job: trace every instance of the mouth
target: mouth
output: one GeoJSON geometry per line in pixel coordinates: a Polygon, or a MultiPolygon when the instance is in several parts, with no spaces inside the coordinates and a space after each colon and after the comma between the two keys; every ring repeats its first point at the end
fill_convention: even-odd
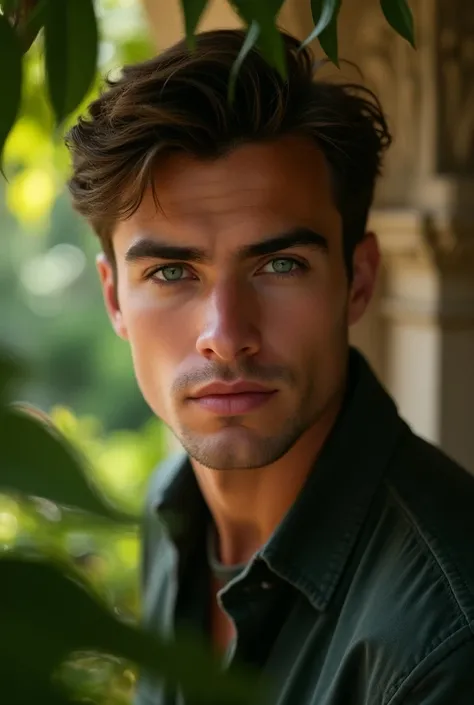
{"type": "Polygon", "coordinates": [[[205,386],[189,398],[191,402],[210,412],[223,416],[227,415],[232,416],[241,415],[254,410],[265,404],[277,393],[277,389],[270,389],[256,383],[244,382],[238,382],[231,384],[219,383],[215,383],[205,386]]]}

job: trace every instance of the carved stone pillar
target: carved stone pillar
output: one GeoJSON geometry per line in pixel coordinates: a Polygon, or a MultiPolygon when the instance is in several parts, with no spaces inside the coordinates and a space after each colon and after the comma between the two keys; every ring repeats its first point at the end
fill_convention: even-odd
{"type": "Polygon", "coordinates": [[[474,471],[474,240],[472,228],[424,215],[418,211],[382,209],[373,213],[371,225],[378,233],[385,261],[384,288],[377,311],[380,334],[384,336],[384,382],[398,403],[400,412],[420,435],[436,443],[465,466],[474,471]]]}
{"type": "Polygon", "coordinates": [[[398,403],[402,414],[420,434],[435,442],[470,469],[474,470],[474,4],[458,0],[412,0],[417,30],[418,51],[414,51],[388,28],[378,8],[368,0],[359,0],[356,16],[345,15],[341,28],[340,46],[348,48],[347,55],[360,66],[367,84],[377,93],[387,114],[395,139],[378,192],[371,226],[379,235],[385,266],[384,283],[378,306],[373,315],[379,338],[383,340],[383,379],[398,403]]]}

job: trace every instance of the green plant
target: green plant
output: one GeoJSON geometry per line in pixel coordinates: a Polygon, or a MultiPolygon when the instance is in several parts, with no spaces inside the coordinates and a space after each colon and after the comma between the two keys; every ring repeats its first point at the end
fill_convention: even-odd
{"type": "Polygon", "coordinates": [[[51,418],[55,426],[75,448],[79,450],[96,483],[116,505],[139,520],[150,473],[169,453],[166,426],[153,416],[138,430],[121,430],[105,433],[100,421],[94,417],[77,417],[69,409],[62,407],[54,407],[51,413],[51,418]]]}
{"type": "MultiPolygon", "coordinates": [[[[37,555],[16,555],[9,552],[0,561],[0,621],[2,625],[2,639],[0,643],[0,679],[2,683],[2,701],[7,705],[68,705],[78,701],[78,694],[65,692],[56,674],[73,654],[88,652],[91,658],[100,653],[118,657],[146,669],[158,678],[165,677],[172,684],[176,684],[192,698],[209,703],[247,703],[255,697],[254,678],[243,672],[224,672],[209,650],[189,635],[181,634],[175,639],[151,636],[112,612],[98,594],[87,585],[80,572],[68,568],[52,550],[47,558],[39,559],[37,555]]],[[[91,482],[78,453],[48,421],[37,414],[10,403],[15,384],[22,372],[13,358],[2,353],[0,357],[0,443],[3,451],[0,475],[0,490],[18,497],[37,497],[59,506],[73,507],[82,517],[82,523],[101,523],[105,527],[128,525],[135,515],[110,502],[91,482]]]]}
{"type": "MultiPolygon", "coordinates": [[[[3,66],[9,66],[8,71],[4,71],[0,80],[2,96],[2,110],[0,114],[0,155],[7,138],[18,117],[20,107],[24,56],[43,29],[45,75],[49,98],[58,126],[79,107],[91,88],[96,76],[99,37],[96,14],[93,0],[0,0],[0,56],[3,66]]],[[[276,28],[275,20],[285,0],[228,0],[249,30],[229,83],[230,96],[236,73],[249,50],[256,44],[269,62],[284,75],[285,64],[281,39],[276,28]]],[[[337,21],[343,0],[305,0],[311,3],[314,28],[303,44],[318,39],[322,49],[331,61],[338,65],[337,21]]],[[[407,0],[378,0],[388,23],[406,40],[415,45],[413,17],[407,0]]],[[[209,0],[181,0],[188,43],[192,49],[195,31],[209,0]]]]}

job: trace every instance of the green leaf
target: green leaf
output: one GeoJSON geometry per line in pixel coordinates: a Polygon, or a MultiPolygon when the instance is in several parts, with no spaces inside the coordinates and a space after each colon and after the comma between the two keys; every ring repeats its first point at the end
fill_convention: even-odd
{"type": "Polygon", "coordinates": [[[338,17],[342,1],[343,0],[337,0],[337,4],[336,11],[327,27],[322,31],[318,38],[321,47],[329,59],[339,68],[338,47],[338,17]]]}
{"type": "Polygon", "coordinates": [[[3,349],[0,349],[0,402],[6,402],[9,393],[12,387],[21,379],[25,376],[24,366],[22,364],[14,355],[3,349]]]}
{"type": "Polygon", "coordinates": [[[185,30],[188,46],[193,49],[195,45],[195,32],[200,19],[208,3],[208,0],[181,0],[182,7],[185,23],[185,30]]]}
{"type": "Polygon", "coordinates": [[[258,47],[266,60],[270,65],[277,69],[284,79],[286,76],[286,66],[283,41],[275,23],[276,17],[283,4],[284,0],[268,0],[257,2],[254,0],[230,0],[231,4],[241,18],[249,27],[254,23],[259,27],[258,47]]]}
{"type": "Polygon", "coordinates": [[[48,0],[45,21],[45,54],[47,83],[50,97],[57,123],[61,124],[67,116],[77,109],[87,94],[94,81],[97,69],[98,43],[98,31],[93,0],[48,0]]]}
{"type": "Polygon", "coordinates": [[[45,23],[46,15],[46,9],[48,0],[39,0],[32,10],[18,26],[18,32],[24,53],[28,51],[34,41],[45,23]]]}
{"type": "Polygon", "coordinates": [[[338,41],[337,24],[342,0],[311,0],[311,7],[312,15],[315,26],[313,30],[307,38],[302,42],[301,48],[305,47],[318,38],[321,47],[326,55],[335,65],[339,67],[338,50],[338,41]]]}
{"type": "Polygon", "coordinates": [[[31,561],[24,561],[10,556],[0,559],[0,622],[2,626],[2,638],[0,642],[0,681],[2,685],[2,702],[26,705],[70,702],[52,689],[51,677],[57,668],[71,653],[88,650],[104,653],[115,654],[144,668],[156,677],[165,677],[171,686],[179,685],[190,700],[209,703],[253,703],[256,694],[254,678],[246,672],[226,672],[202,642],[183,636],[173,640],[153,636],[120,621],[96,599],[78,582],[67,577],[55,566],[31,561]],[[54,694],[51,700],[37,697],[49,691],[54,694]]]}
{"type": "Polygon", "coordinates": [[[407,0],[380,0],[382,10],[389,24],[405,39],[415,48],[414,23],[412,12],[408,4],[407,0]]]}
{"type": "Polygon", "coordinates": [[[233,103],[235,96],[235,90],[238,74],[245,59],[249,52],[253,49],[257,42],[260,32],[259,24],[254,21],[250,26],[237,58],[234,63],[230,75],[228,87],[228,98],[230,103],[233,103]]]}
{"type": "Polygon", "coordinates": [[[6,14],[7,16],[13,12],[18,4],[18,0],[3,0],[0,4],[1,7],[5,16],[6,14]]]}
{"type": "Polygon", "coordinates": [[[22,51],[17,35],[5,16],[0,15],[0,60],[2,67],[0,82],[1,105],[0,114],[0,162],[2,159],[3,151],[6,140],[16,120],[21,103],[22,83],[22,51]]]}
{"type": "Polygon", "coordinates": [[[0,488],[7,490],[45,498],[57,504],[73,507],[97,514],[108,519],[130,521],[132,517],[109,504],[102,495],[90,482],[79,456],[59,434],[40,420],[32,415],[11,407],[0,409],[0,444],[2,455],[0,467],[0,488]]]}
{"type": "Polygon", "coordinates": [[[302,44],[302,48],[304,47],[316,39],[328,26],[332,20],[338,9],[338,0],[311,0],[311,9],[313,21],[316,25],[310,34],[302,44]]]}

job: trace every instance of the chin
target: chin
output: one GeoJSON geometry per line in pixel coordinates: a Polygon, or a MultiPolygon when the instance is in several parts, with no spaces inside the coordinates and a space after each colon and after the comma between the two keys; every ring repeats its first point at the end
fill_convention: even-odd
{"type": "Polygon", "coordinates": [[[275,462],[286,453],[297,439],[284,438],[284,434],[265,436],[258,434],[253,430],[240,426],[230,426],[212,434],[201,435],[187,434],[180,434],[179,439],[187,453],[200,464],[211,469],[219,470],[256,469],[265,467],[275,462]]]}

